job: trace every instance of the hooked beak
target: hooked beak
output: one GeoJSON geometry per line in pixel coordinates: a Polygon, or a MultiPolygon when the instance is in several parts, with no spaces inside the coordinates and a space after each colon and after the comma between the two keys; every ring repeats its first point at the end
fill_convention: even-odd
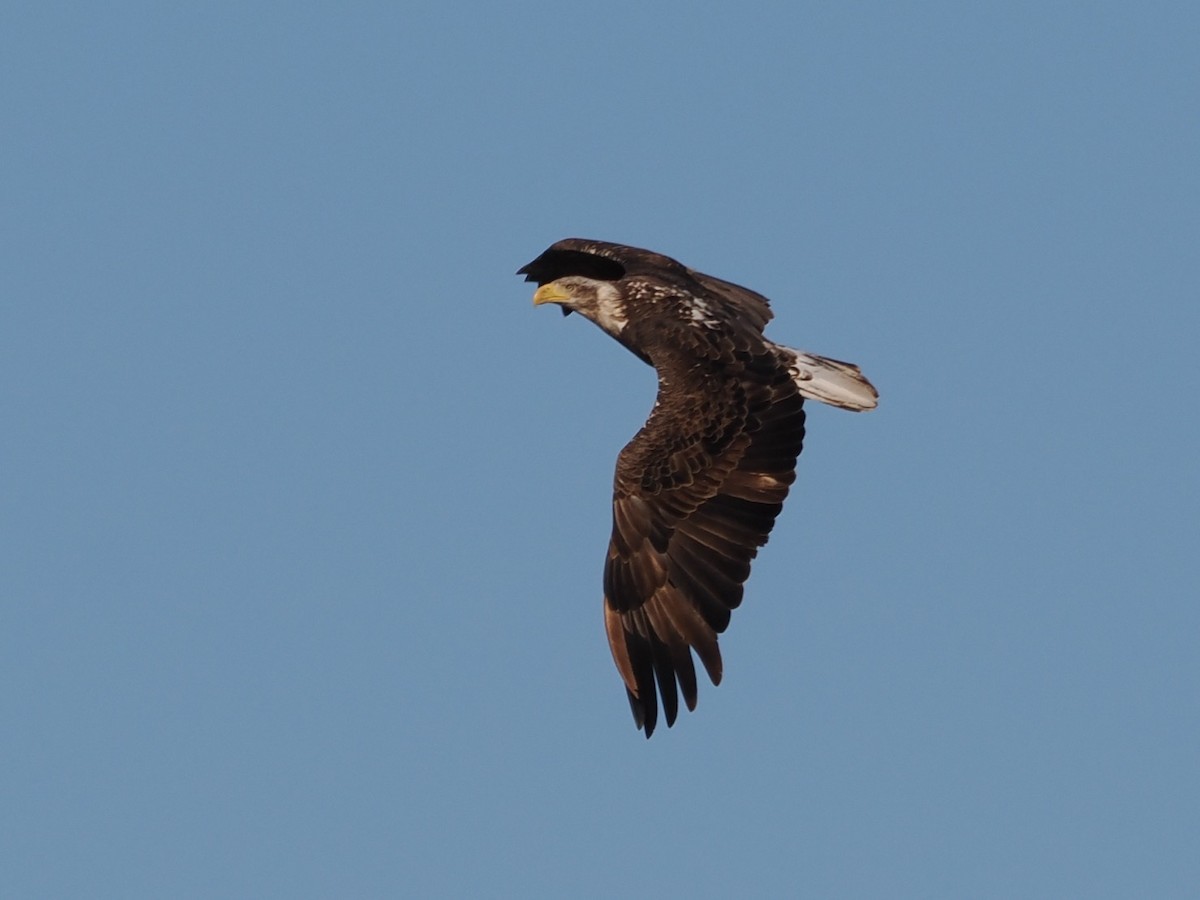
{"type": "MultiPolygon", "coordinates": [[[[548,303],[565,304],[570,302],[571,296],[560,286],[553,281],[538,288],[533,297],[533,304],[536,306],[548,303]]],[[[571,314],[573,310],[568,306],[562,304],[561,309],[564,317],[571,314]]]]}
{"type": "Polygon", "coordinates": [[[571,298],[564,289],[555,282],[550,282],[538,288],[533,297],[533,303],[535,306],[547,303],[561,303],[568,302],[571,298]]]}

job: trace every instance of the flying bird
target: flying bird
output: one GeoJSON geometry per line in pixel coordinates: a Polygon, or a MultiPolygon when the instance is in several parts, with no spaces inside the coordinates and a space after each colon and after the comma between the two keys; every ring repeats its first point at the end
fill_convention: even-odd
{"type": "Polygon", "coordinates": [[[690,711],[697,705],[697,683],[693,652],[715,686],[723,675],[718,639],[741,601],[752,558],[766,541],[791,486],[805,433],[804,400],[809,398],[855,412],[875,408],[878,392],[854,365],[777,345],[762,334],[772,315],[767,298],[745,288],[696,271],[662,254],[613,243],[573,238],[559,241],[517,272],[537,284],[533,304],[559,304],[564,316],[577,311],[657,370],[659,390],[647,423],[618,455],[614,480],[613,529],[603,572],[604,620],[612,656],[624,684],[636,725],[650,738],[656,726],[660,699],[668,728],[677,718],[680,694],[690,711]]]}

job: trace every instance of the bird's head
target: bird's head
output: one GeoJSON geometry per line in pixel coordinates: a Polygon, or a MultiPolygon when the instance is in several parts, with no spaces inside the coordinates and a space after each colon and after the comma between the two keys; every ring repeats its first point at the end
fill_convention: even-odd
{"type": "Polygon", "coordinates": [[[613,282],[575,275],[568,275],[542,285],[536,290],[533,298],[534,306],[550,303],[559,305],[565,315],[577,311],[615,337],[620,333],[627,323],[624,300],[621,291],[613,282]]]}
{"type": "Polygon", "coordinates": [[[612,336],[619,336],[628,323],[629,287],[649,258],[659,259],[658,255],[626,246],[587,239],[569,238],[557,242],[517,272],[539,285],[534,297],[535,305],[550,303],[558,304],[565,315],[578,312],[595,323],[612,336]]]}

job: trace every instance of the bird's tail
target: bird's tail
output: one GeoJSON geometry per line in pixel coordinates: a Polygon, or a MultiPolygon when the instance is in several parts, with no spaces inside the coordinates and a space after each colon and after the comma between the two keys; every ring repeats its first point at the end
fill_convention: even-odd
{"type": "Polygon", "coordinates": [[[784,347],[780,347],[789,371],[801,395],[834,406],[856,412],[874,409],[878,402],[878,392],[856,365],[799,351],[784,347]]]}

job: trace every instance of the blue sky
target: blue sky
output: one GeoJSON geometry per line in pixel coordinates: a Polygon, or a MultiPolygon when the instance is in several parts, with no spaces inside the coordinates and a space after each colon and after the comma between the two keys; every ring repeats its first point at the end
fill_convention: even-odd
{"type": "Polygon", "coordinates": [[[26,4],[0,14],[0,460],[0,894],[15,897],[767,896],[1008,897],[1194,896],[1200,877],[1200,552],[1200,436],[1194,344],[1200,332],[1200,12],[1187,3],[508,4],[26,4]],[[530,307],[530,288],[512,273],[554,240],[573,234],[648,246],[773,298],[775,340],[859,363],[882,391],[881,409],[863,417],[815,407],[796,486],[723,643],[726,681],[648,743],[634,728],[602,634],[600,588],[613,462],[652,404],[653,373],[586,322],[530,307]]]}

